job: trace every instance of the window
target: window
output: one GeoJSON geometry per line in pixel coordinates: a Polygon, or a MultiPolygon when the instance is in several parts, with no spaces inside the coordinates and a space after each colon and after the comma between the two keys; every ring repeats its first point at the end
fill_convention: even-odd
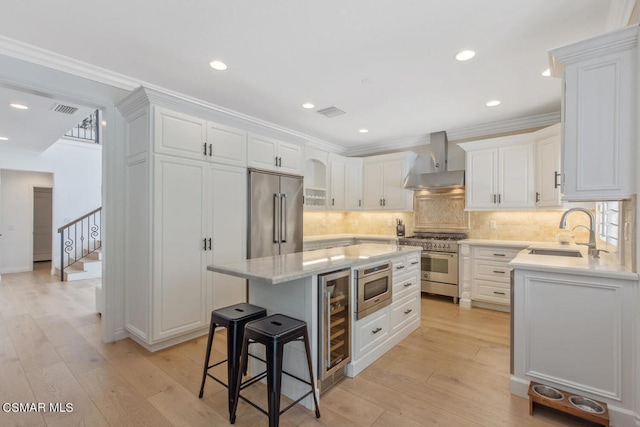
{"type": "Polygon", "coordinates": [[[616,247],[618,246],[619,232],[619,218],[620,202],[616,201],[612,202],[600,202],[596,203],[596,209],[598,232],[599,238],[608,244],[616,247]]]}

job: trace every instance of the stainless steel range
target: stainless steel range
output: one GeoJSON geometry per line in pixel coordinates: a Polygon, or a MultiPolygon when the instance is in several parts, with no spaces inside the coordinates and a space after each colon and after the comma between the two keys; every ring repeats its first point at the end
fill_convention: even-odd
{"type": "Polygon", "coordinates": [[[456,304],[458,300],[458,246],[457,241],[468,238],[466,233],[428,232],[422,232],[411,236],[399,239],[399,244],[406,245],[418,246],[422,247],[421,273],[421,291],[440,295],[451,296],[456,304]]]}

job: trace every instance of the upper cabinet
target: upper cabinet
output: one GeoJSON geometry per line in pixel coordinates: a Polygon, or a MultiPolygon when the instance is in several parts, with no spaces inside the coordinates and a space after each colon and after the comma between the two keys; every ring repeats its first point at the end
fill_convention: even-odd
{"type": "Polygon", "coordinates": [[[205,160],[230,165],[246,167],[247,132],[242,130],[226,126],[167,109],[162,107],[154,106],[154,119],[155,153],[162,154],[197,160],[205,160]]]}
{"type": "Polygon", "coordinates": [[[302,174],[303,153],[302,146],[292,143],[281,141],[271,138],[255,134],[250,134],[248,141],[248,157],[247,162],[248,166],[257,168],[298,175],[302,174]]]}
{"type": "Polygon", "coordinates": [[[413,191],[404,189],[404,181],[411,169],[418,154],[411,152],[401,152],[390,154],[367,157],[363,159],[363,210],[413,210],[413,191]]]}
{"type": "Polygon", "coordinates": [[[638,116],[637,101],[638,91],[637,48],[638,26],[634,25],[623,29],[550,51],[551,68],[554,76],[562,77],[564,85],[563,102],[562,160],[563,166],[562,199],[570,201],[625,199],[635,193],[635,142],[637,137],[635,125],[638,116]]]}
{"type": "Polygon", "coordinates": [[[330,173],[330,196],[328,205],[330,209],[337,210],[345,210],[346,194],[346,164],[345,157],[333,153],[329,153],[330,173]]]}
{"type": "Polygon", "coordinates": [[[304,209],[309,210],[322,210],[327,208],[328,180],[327,174],[329,153],[325,151],[312,147],[306,147],[305,152],[304,185],[304,209]]]}
{"type": "Polygon", "coordinates": [[[561,136],[560,138],[561,126],[559,124],[534,132],[536,152],[536,181],[535,185],[536,191],[536,207],[543,208],[553,208],[562,206],[560,189],[561,185],[560,181],[561,175],[561,136]]]}
{"type": "Polygon", "coordinates": [[[466,210],[529,209],[535,207],[534,186],[534,149],[533,138],[531,134],[520,135],[497,138],[458,144],[466,153],[466,210]]]}
{"type": "Polygon", "coordinates": [[[363,160],[360,158],[354,158],[346,157],[345,162],[345,210],[352,211],[362,210],[363,194],[363,160]]]}

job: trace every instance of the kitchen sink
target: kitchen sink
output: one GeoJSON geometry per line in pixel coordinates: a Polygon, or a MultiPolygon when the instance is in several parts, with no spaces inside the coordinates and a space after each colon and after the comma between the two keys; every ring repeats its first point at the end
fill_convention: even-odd
{"type": "Polygon", "coordinates": [[[566,250],[544,249],[537,249],[533,248],[535,249],[530,249],[529,254],[540,255],[558,256],[571,257],[583,257],[579,250],[566,250]]]}

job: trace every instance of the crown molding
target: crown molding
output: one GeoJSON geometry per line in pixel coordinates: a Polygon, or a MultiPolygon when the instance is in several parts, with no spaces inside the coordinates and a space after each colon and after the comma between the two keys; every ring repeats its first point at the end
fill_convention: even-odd
{"type": "Polygon", "coordinates": [[[388,141],[375,143],[358,145],[358,146],[346,149],[342,154],[346,156],[353,156],[370,155],[378,153],[401,150],[422,145],[428,144],[430,140],[428,135],[421,135],[419,136],[407,137],[388,141]]]}
{"type": "Polygon", "coordinates": [[[636,0],[616,0],[611,2],[608,16],[606,26],[607,31],[612,31],[629,25],[633,10],[636,4],[636,0]]]}
{"type": "Polygon", "coordinates": [[[600,57],[604,54],[608,54],[633,49],[637,46],[639,25],[633,25],[624,28],[575,43],[550,50],[549,55],[550,68],[553,76],[560,77],[564,74],[564,69],[566,65],[591,59],[600,57]]]}
{"type": "Polygon", "coordinates": [[[521,118],[476,125],[454,129],[447,131],[447,137],[449,141],[463,140],[519,131],[550,126],[561,122],[561,113],[559,112],[547,113],[521,118]]]}

